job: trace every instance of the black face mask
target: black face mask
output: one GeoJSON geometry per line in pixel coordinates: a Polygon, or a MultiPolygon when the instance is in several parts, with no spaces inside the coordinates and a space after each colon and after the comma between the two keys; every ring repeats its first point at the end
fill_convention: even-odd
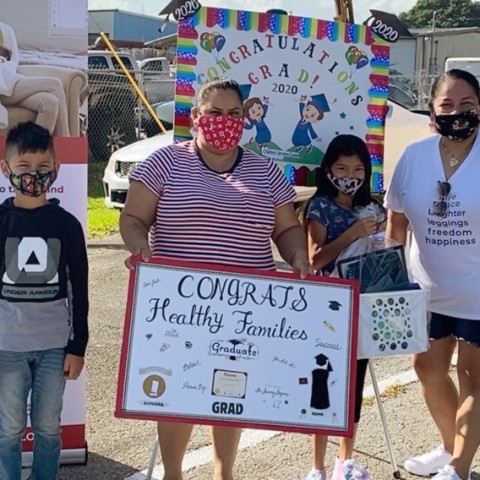
{"type": "Polygon", "coordinates": [[[480,121],[477,109],[473,109],[458,114],[446,115],[434,115],[434,119],[437,132],[442,136],[446,137],[454,141],[460,141],[464,140],[472,135],[478,126],[480,121]]]}

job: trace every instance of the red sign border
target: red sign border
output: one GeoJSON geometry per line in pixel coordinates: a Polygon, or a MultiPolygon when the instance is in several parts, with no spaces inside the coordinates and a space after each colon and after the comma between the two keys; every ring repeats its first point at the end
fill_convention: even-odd
{"type": "MultiPolygon", "coordinates": [[[[328,429],[318,429],[306,427],[299,427],[272,425],[268,424],[197,418],[191,418],[184,416],[164,416],[156,414],[134,413],[122,409],[122,402],[125,394],[127,361],[129,354],[130,336],[132,325],[132,315],[137,269],[138,265],[147,264],[139,256],[132,257],[132,263],[136,266],[130,273],[124,327],[121,350],[115,412],[115,417],[119,418],[179,423],[189,423],[199,425],[206,425],[291,432],[307,434],[316,434],[351,437],[354,431],[354,410],[358,335],[359,305],[359,281],[309,275],[303,281],[308,282],[327,283],[335,285],[349,286],[352,290],[352,297],[353,321],[351,327],[350,369],[351,373],[348,398],[347,430],[343,431],[328,429]]],[[[149,264],[156,264],[168,267],[192,269],[205,272],[240,274],[250,276],[260,276],[266,278],[281,278],[299,281],[299,275],[291,272],[248,269],[229,266],[206,264],[172,260],[162,257],[151,258],[149,264]]]]}

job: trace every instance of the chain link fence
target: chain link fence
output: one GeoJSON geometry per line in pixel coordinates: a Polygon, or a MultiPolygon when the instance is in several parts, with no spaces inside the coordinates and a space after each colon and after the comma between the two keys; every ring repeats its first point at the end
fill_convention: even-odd
{"type": "MultiPolygon", "coordinates": [[[[91,157],[98,161],[106,161],[114,151],[139,139],[152,136],[160,132],[160,128],[142,103],[134,88],[123,73],[117,70],[89,69],[88,133],[91,157]]],[[[389,73],[389,98],[407,108],[415,110],[428,110],[428,98],[430,87],[435,77],[422,71],[412,76],[406,76],[392,69],[389,73]]],[[[174,100],[175,78],[168,72],[137,72],[132,72],[140,88],[154,109],[159,103],[174,100]]],[[[165,124],[167,129],[172,125],[165,124]]]]}
{"type": "MultiPolygon", "coordinates": [[[[120,71],[116,70],[94,69],[90,68],[88,72],[89,88],[87,129],[91,159],[98,161],[106,161],[114,151],[139,139],[159,133],[160,129],[126,76],[120,71]]],[[[174,100],[175,78],[168,72],[136,72],[131,72],[137,82],[138,86],[154,109],[159,103],[174,100]]]]}
{"type": "Polygon", "coordinates": [[[428,105],[429,91],[435,77],[434,75],[430,75],[425,71],[420,71],[416,74],[410,76],[404,75],[394,69],[390,69],[389,74],[389,91],[388,98],[401,105],[409,109],[418,110],[428,110],[428,105]]]}

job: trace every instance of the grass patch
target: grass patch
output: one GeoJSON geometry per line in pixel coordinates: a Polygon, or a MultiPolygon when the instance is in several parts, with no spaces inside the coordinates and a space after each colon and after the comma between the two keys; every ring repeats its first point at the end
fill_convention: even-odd
{"type": "MultiPolygon", "coordinates": [[[[396,383],[385,388],[385,389],[381,394],[381,399],[387,399],[394,398],[398,397],[406,392],[406,386],[399,383],[396,383]]],[[[372,406],[375,402],[375,396],[369,396],[364,398],[362,404],[365,406],[372,406]]]]}
{"type": "Polygon", "coordinates": [[[390,386],[386,387],[382,395],[383,398],[394,398],[398,397],[406,392],[406,386],[399,383],[390,386]]]}
{"type": "Polygon", "coordinates": [[[88,167],[88,225],[87,232],[88,238],[96,238],[101,237],[118,232],[118,225],[120,212],[116,209],[110,209],[104,206],[104,194],[102,182],[103,173],[105,166],[104,162],[96,162],[90,161],[88,167]]]}

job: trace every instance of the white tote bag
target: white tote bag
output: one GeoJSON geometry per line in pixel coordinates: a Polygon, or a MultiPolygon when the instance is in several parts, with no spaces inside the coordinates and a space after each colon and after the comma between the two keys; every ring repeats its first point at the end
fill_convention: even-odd
{"type": "Polygon", "coordinates": [[[368,358],[425,352],[429,347],[429,335],[427,317],[427,304],[429,296],[429,290],[405,290],[391,292],[360,294],[360,310],[358,344],[358,358],[368,358]]]}

